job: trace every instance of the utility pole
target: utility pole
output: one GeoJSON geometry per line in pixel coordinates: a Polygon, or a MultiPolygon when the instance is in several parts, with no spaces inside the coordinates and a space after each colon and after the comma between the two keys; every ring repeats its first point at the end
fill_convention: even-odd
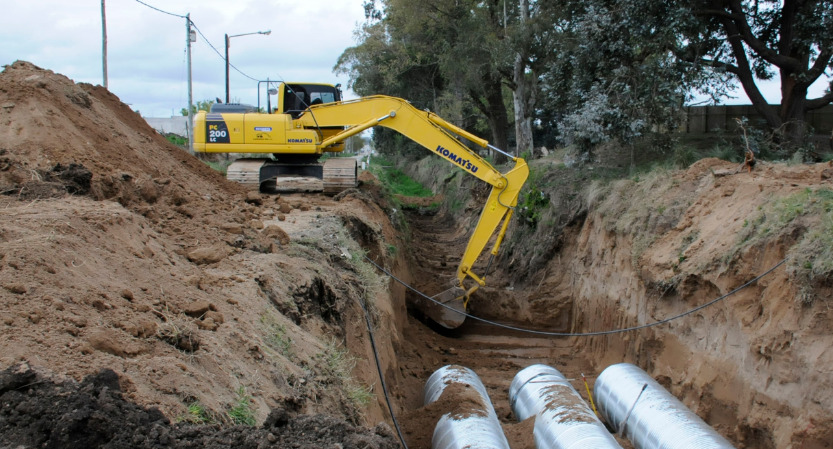
{"type": "Polygon", "coordinates": [[[225,68],[225,92],[226,94],[225,99],[225,103],[228,104],[230,100],[230,95],[229,90],[230,92],[229,79],[229,65],[230,67],[229,58],[229,35],[225,33],[225,63],[226,61],[225,68]]]}
{"type": "Polygon", "coordinates": [[[107,36],[106,21],[105,4],[105,0],[101,0],[102,33],[103,42],[102,43],[103,71],[103,87],[108,90],[108,78],[107,55],[107,36]]]}
{"type": "MultiPolygon", "coordinates": [[[[190,12],[186,16],[186,41],[187,45],[186,49],[187,57],[187,71],[188,105],[188,115],[189,153],[193,155],[194,153],[193,145],[194,135],[193,105],[192,88],[192,78],[191,55],[192,29],[191,30],[190,12]]],[[[194,36],[193,41],[196,41],[196,36],[194,36]]]]}

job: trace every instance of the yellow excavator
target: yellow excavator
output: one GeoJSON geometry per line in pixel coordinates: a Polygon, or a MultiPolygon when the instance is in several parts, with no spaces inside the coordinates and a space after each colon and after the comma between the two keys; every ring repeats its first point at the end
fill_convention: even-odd
{"type": "Polygon", "coordinates": [[[485,278],[503,240],[521,189],[530,172],[525,161],[502,152],[484,140],[444,120],[431,112],[418,110],[405,100],[387,96],[371,96],[342,102],[338,85],[306,83],[266,82],[266,112],[259,106],[233,104],[214,104],[209,112],[201,111],[195,116],[194,135],[194,150],[198,152],[264,154],[263,158],[240,158],[228,167],[227,177],[240,183],[257,185],[262,192],[290,191],[335,193],[357,186],[357,161],[353,158],[330,158],[322,163],[317,162],[324,152],[343,153],[345,139],[376,126],[392,129],[420,144],[469,174],[491,185],[492,189],[458,267],[455,286],[432,297],[447,307],[428,302],[418,305],[425,314],[446,328],[457,328],[464,322],[465,316],[458,312],[465,312],[471,294],[485,283],[485,278]],[[502,174],[476,152],[462,143],[458,138],[463,138],[479,146],[501,152],[514,161],[514,168],[502,174]],[[497,231],[486,270],[480,277],[471,269],[497,231]],[[274,109],[271,99],[277,97],[274,109]]]}

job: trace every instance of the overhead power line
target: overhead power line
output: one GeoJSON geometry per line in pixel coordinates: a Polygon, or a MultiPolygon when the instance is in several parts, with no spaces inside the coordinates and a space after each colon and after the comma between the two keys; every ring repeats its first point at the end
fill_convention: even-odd
{"type": "MultiPolygon", "coordinates": [[[[190,20],[190,23],[199,34],[204,40],[215,52],[222,60],[227,62],[225,57],[217,49],[206,37],[197,26],[193,20],[190,20]]],[[[141,4],[147,7],[162,13],[172,16],[180,18],[186,18],[186,16],[173,13],[163,10],[148,4],[140,0],[135,0],[136,2],[141,4]]],[[[239,69],[235,66],[229,62],[229,66],[245,77],[251,80],[256,81],[261,81],[250,76],[239,69]]]]}
{"type": "Polygon", "coordinates": [[[248,75],[226,60],[226,59],[222,54],[205,36],[197,26],[192,19],[191,24],[194,28],[204,40],[215,52],[222,60],[228,63],[230,67],[231,67],[242,75],[251,80],[256,81],[261,81],[248,75]]]}
{"type": "Polygon", "coordinates": [[[187,16],[176,14],[162,10],[139,0],[134,0],[137,2],[147,7],[162,13],[176,17],[180,18],[184,18],[187,16]]]}

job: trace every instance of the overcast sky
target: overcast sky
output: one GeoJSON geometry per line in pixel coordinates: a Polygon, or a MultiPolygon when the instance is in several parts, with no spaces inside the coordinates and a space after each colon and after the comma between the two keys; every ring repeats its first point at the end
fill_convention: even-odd
{"type": "MultiPolygon", "coordinates": [[[[148,4],[176,14],[191,13],[191,19],[207,38],[220,52],[224,53],[224,33],[231,35],[270,30],[272,35],[255,35],[232,38],[229,59],[240,70],[257,79],[279,79],[347,84],[347,78],[333,75],[332,69],[343,50],[355,44],[352,31],[365,19],[361,0],[142,0],[148,4]]],[[[146,116],[169,116],[187,105],[185,42],[186,30],[185,20],[160,13],[131,0],[106,0],[108,39],[109,86],[111,91],[146,116]]],[[[4,19],[0,31],[0,65],[22,59],[63,74],[77,82],[102,83],[100,0],[3,0],[4,19]]],[[[192,46],[193,100],[224,98],[225,63],[201,37],[192,46]]],[[[257,84],[230,69],[231,96],[247,103],[257,103],[257,84]]]]}
{"type": "MultiPolygon", "coordinates": [[[[240,70],[257,79],[279,79],[347,84],[347,78],[333,75],[332,69],[344,49],[355,44],[353,34],[357,24],[364,21],[362,0],[142,0],[149,4],[176,14],[191,13],[191,19],[221,54],[224,50],[224,33],[230,35],[269,30],[273,34],[236,37],[231,40],[230,59],[240,70]]],[[[162,117],[176,114],[187,104],[185,48],[185,20],[160,13],[131,0],[106,0],[108,29],[108,56],[110,90],[145,116],[162,117]]],[[[2,0],[4,20],[0,30],[0,65],[22,59],[63,74],[78,82],[102,84],[101,55],[101,21],[99,0],[2,0]]],[[[194,100],[224,98],[224,62],[199,35],[192,48],[194,100]]],[[[231,69],[231,97],[246,103],[257,103],[257,84],[231,69]]],[[[778,81],[762,83],[763,93],[770,103],[780,103],[778,81]]],[[[821,79],[812,86],[810,98],[821,96],[829,81],[821,79]]],[[[737,99],[724,101],[730,104],[749,104],[747,97],[738,89],[737,99]]]]}

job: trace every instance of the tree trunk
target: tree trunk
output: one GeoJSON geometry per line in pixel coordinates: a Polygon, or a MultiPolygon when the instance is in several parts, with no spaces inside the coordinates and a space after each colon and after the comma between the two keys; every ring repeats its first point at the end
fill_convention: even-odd
{"type": "MultiPolygon", "coordinates": [[[[516,143],[516,157],[527,150],[532,155],[534,146],[532,131],[532,112],[535,102],[535,97],[537,85],[537,78],[534,73],[530,76],[526,75],[527,59],[524,50],[516,54],[513,75],[513,81],[515,85],[513,96],[515,119],[516,143]]],[[[520,19],[522,28],[530,18],[528,0],[520,0],[520,19]]]]}
{"type": "MultiPolygon", "coordinates": [[[[507,110],[503,100],[502,85],[499,78],[489,73],[483,77],[483,84],[485,96],[488,108],[487,118],[488,118],[493,137],[493,145],[504,151],[508,151],[508,130],[509,126],[507,110]]],[[[492,152],[494,159],[497,164],[505,163],[507,160],[506,156],[497,152],[492,152]]]]}
{"type": "Polygon", "coordinates": [[[803,140],[807,129],[805,120],[806,116],[806,100],[808,89],[804,83],[796,83],[793,76],[786,75],[782,69],[782,99],[780,115],[784,128],[784,133],[788,142],[792,145],[799,145],[803,140]]]}

